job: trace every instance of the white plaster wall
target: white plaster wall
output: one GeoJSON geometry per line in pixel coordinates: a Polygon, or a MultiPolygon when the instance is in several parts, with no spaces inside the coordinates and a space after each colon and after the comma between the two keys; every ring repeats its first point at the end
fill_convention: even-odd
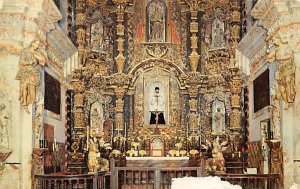
{"type": "Polygon", "coordinates": [[[294,170],[294,182],[295,182],[300,185],[300,115],[297,115],[297,107],[300,106],[300,52],[298,51],[294,53],[294,56],[296,64],[296,80],[295,78],[296,85],[296,89],[297,93],[294,104],[293,109],[294,121],[292,131],[293,129],[293,143],[294,149],[293,154],[294,166],[293,164],[294,170]]]}
{"type": "Polygon", "coordinates": [[[266,107],[259,111],[255,113],[254,112],[254,102],[253,85],[253,81],[267,69],[269,68],[269,70],[270,88],[274,83],[274,76],[276,65],[277,64],[271,65],[265,61],[262,67],[256,71],[252,80],[249,85],[249,110],[250,114],[249,117],[250,123],[249,121],[250,127],[250,132],[249,134],[250,142],[260,141],[261,140],[260,127],[260,122],[266,120],[270,118],[270,112],[269,107],[266,107]]]}
{"type": "MultiPolygon", "coordinates": [[[[31,160],[33,140],[32,135],[32,113],[29,114],[24,111],[23,107],[21,107],[18,99],[19,95],[19,81],[15,79],[18,70],[19,58],[18,56],[9,54],[3,55],[2,53],[0,60],[0,75],[5,78],[6,83],[9,86],[8,93],[9,94],[7,100],[11,102],[12,107],[11,112],[11,123],[8,128],[9,138],[9,146],[12,151],[11,156],[7,160],[8,163],[20,163],[20,165],[16,164],[17,169],[13,169],[10,165],[6,165],[7,168],[3,177],[0,181],[0,188],[13,189],[17,189],[19,188],[24,189],[31,188],[31,160]]],[[[32,106],[29,106],[30,111],[32,111],[32,106]]]]}
{"type": "Polygon", "coordinates": [[[294,166],[293,162],[294,152],[294,135],[294,118],[293,107],[291,107],[287,110],[284,110],[282,114],[282,141],[284,157],[284,185],[288,187],[292,185],[294,178],[294,166]]]}

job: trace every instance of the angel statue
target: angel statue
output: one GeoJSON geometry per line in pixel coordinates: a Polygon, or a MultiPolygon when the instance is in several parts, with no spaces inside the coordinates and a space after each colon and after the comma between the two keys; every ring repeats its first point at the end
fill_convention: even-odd
{"type": "Polygon", "coordinates": [[[37,86],[39,86],[40,82],[40,77],[39,66],[37,65],[44,66],[45,66],[47,59],[47,54],[45,49],[45,45],[41,44],[40,40],[36,39],[31,42],[30,46],[24,49],[21,53],[21,55],[19,65],[19,70],[16,77],[16,80],[20,80],[20,90],[19,99],[26,112],[29,113],[29,109],[28,108],[29,104],[33,104],[35,100],[37,91],[37,86]]]}
{"type": "Polygon", "coordinates": [[[213,144],[211,144],[207,139],[206,142],[207,145],[203,145],[201,146],[205,149],[212,148],[212,158],[207,159],[205,162],[205,170],[208,171],[214,171],[218,173],[225,173],[226,171],[225,164],[225,160],[222,152],[226,150],[227,149],[226,144],[227,146],[227,141],[225,141],[220,144],[219,137],[217,137],[213,142],[213,144]]]}

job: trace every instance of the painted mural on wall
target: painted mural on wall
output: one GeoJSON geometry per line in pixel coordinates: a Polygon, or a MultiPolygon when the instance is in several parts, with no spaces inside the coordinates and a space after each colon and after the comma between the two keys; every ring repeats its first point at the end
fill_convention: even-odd
{"type": "Polygon", "coordinates": [[[8,87],[5,81],[4,77],[2,77],[0,76],[0,119],[0,150],[8,150],[9,148],[9,136],[8,127],[10,127],[12,115],[11,114],[11,104],[8,97],[7,91],[8,87]]]}

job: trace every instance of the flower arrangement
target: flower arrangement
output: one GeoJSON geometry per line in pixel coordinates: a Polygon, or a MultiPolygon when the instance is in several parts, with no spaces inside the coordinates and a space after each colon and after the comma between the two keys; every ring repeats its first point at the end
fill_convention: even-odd
{"type": "Polygon", "coordinates": [[[137,142],[133,142],[132,141],[131,146],[133,146],[136,151],[137,149],[137,148],[140,144],[137,142]]]}
{"type": "Polygon", "coordinates": [[[146,151],[144,150],[140,150],[139,153],[142,157],[146,155],[146,151]]]}
{"type": "Polygon", "coordinates": [[[175,147],[177,147],[178,150],[180,150],[182,146],[182,143],[180,142],[178,143],[177,144],[176,142],[175,147]]]}
{"type": "Polygon", "coordinates": [[[193,156],[194,156],[199,153],[198,150],[192,149],[192,151],[191,149],[189,153],[193,156]]]}
{"type": "Polygon", "coordinates": [[[185,150],[180,150],[180,154],[182,157],[187,154],[187,151],[185,150]]]}
{"type": "Polygon", "coordinates": [[[127,153],[127,155],[128,153],[131,158],[135,152],[132,148],[131,150],[128,150],[127,153]]]}
{"type": "Polygon", "coordinates": [[[116,157],[121,154],[121,151],[120,151],[116,149],[112,151],[112,154],[116,157]]]}
{"type": "Polygon", "coordinates": [[[172,156],[170,157],[174,157],[176,153],[176,150],[169,150],[169,152],[168,153],[172,156]]]}

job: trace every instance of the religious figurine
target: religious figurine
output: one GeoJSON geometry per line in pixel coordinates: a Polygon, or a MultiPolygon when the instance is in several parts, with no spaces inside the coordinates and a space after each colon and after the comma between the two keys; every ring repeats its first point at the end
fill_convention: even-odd
{"type": "Polygon", "coordinates": [[[219,137],[218,137],[213,141],[213,145],[211,145],[211,143],[207,141],[206,141],[208,146],[202,145],[205,149],[207,149],[212,146],[213,147],[212,152],[212,158],[207,159],[205,162],[205,170],[208,171],[214,171],[220,173],[225,173],[226,170],[225,165],[225,160],[223,155],[223,151],[224,151],[228,148],[224,146],[227,145],[227,141],[225,141],[220,144],[219,139],[219,137]]]}
{"type": "Polygon", "coordinates": [[[164,22],[165,22],[164,18],[164,14],[162,4],[161,2],[153,2],[150,6],[149,10],[150,24],[149,30],[150,34],[150,41],[153,42],[164,42],[164,22]]]}
{"type": "Polygon", "coordinates": [[[224,36],[224,23],[218,18],[217,17],[213,23],[212,40],[212,48],[217,48],[224,47],[225,43],[224,36]]]}
{"type": "Polygon", "coordinates": [[[213,116],[213,134],[218,135],[222,135],[224,133],[225,129],[225,116],[223,112],[221,112],[221,108],[219,107],[217,107],[217,109],[213,116]]]}
{"type": "Polygon", "coordinates": [[[20,90],[19,99],[25,110],[25,111],[29,113],[28,106],[29,104],[33,104],[35,100],[36,96],[36,87],[39,85],[40,81],[40,73],[38,69],[38,64],[42,66],[46,64],[47,57],[45,49],[45,47],[41,45],[39,40],[34,40],[30,45],[29,47],[24,49],[21,54],[19,65],[19,70],[16,77],[17,80],[20,80],[20,90]]]}
{"type": "Polygon", "coordinates": [[[97,109],[98,108],[94,108],[92,113],[91,114],[91,119],[90,136],[92,137],[96,136],[98,134],[103,134],[103,119],[102,117],[99,113],[97,109]]]}
{"type": "Polygon", "coordinates": [[[103,50],[103,26],[101,22],[99,22],[94,24],[93,23],[91,30],[91,42],[92,50],[99,51],[103,50]]]}
{"type": "Polygon", "coordinates": [[[157,124],[155,123],[161,124],[165,124],[164,111],[165,113],[165,104],[164,100],[160,94],[159,93],[159,87],[155,87],[155,93],[151,100],[150,105],[151,118],[150,119],[150,124],[157,124]]]}
{"type": "Polygon", "coordinates": [[[288,109],[294,101],[296,95],[295,82],[295,71],[296,67],[295,66],[294,57],[292,49],[288,43],[288,42],[286,38],[288,37],[283,35],[286,35],[281,33],[279,37],[275,37],[274,36],[273,41],[276,46],[275,50],[274,52],[269,54],[268,59],[268,61],[272,63],[273,61],[277,60],[278,64],[277,69],[275,73],[275,77],[277,81],[279,91],[280,95],[283,100],[285,104],[284,109],[288,109]]]}

